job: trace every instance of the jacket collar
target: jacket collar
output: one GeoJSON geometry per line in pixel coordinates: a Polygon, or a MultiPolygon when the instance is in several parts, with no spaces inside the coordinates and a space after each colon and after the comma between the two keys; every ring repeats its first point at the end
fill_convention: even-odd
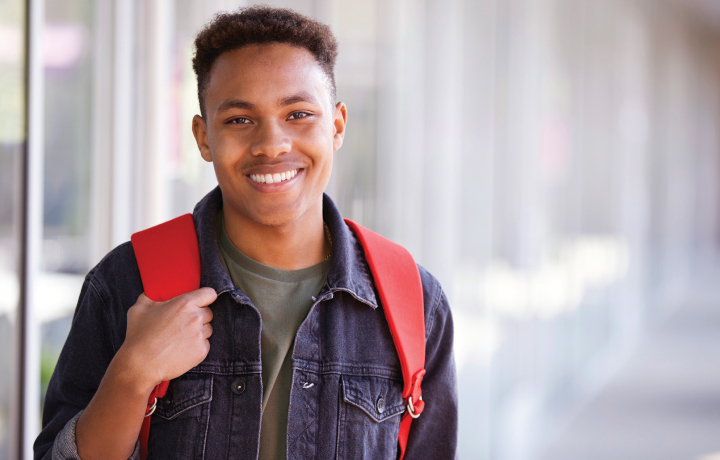
{"type": "MultiPolygon", "coordinates": [[[[377,301],[371,276],[365,260],[362,248],[349,228],[345,223],[338,209],[328,195],[323,194],[323,217],[328,227],[332,241],[332,258],[325,285],[318,297],[322,296],[323,292],[345,291],[361,302],[373,308],[377,308],[377,301]]],[[[216,221],[217,213],[223,207],[222,192],[217,186],[197,204],[193,212],[193,216],[198,236],[201,264],[201,285],[213,288],[219,294],[236,291],[231,279],[221,263],[216,230],[216,221]]],[[[237,300],[243,303],[251,303],[242,293],[237,300]]]]}

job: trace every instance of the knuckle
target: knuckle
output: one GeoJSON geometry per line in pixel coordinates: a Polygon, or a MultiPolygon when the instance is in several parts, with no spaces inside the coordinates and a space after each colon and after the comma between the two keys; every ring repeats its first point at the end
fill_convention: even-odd
{"type": "Polygon", "coordinates": [[[183,311],[192,311],[193,307],[193,303],[191,298],[184,297],[178,301],[177,306],[178,310],[183,311]]]}
{"type": "Polygon", "coordinates": [[[180,297],[180,305],[181,305],[186,308],[190,307],[194,305],[194,299],[192,295],[184,295],[180,297]]]}

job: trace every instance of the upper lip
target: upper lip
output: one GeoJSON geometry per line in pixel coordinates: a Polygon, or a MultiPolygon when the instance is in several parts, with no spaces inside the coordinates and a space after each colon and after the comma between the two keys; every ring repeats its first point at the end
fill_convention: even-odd
{"type": "Polygon", "coordinates": [[[285,172],[297,169],[301,169],[304,167],[296,163],[279,163],[277,164],[267,164],[254,166],[249,168],[245,170],[245,175],[258,174],[272,174],[285,172]]]}

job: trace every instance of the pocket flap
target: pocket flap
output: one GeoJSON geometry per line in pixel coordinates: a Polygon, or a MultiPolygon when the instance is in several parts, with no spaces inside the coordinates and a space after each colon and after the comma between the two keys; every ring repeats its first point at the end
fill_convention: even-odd
{"type": "Polygon", "coordinates": [[[355,376],[341,375],[344,401],[357,407],[363,411],[375,421],[380,422],[404,412],[405,406],[402,397],[402,382],[380,377],[355,376]]]}
{"type": "Polygon", "coordinates": [[[212,388],[213,378],[212,374],[203,374],[189,372],[171,381],[166,396],[158,400],[155,414],[161,417],[169,420],[174,418],[189,409],[208,402],[212,400],[212,388]]]}

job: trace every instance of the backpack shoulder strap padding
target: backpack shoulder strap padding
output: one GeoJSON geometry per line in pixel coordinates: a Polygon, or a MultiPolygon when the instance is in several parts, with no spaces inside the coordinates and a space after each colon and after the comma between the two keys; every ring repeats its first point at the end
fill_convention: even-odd
{"type": "MultiPolygon", "coordinates": [[[[141,276],[145,296],[156,302],[166,301],[185,293],[199,289],[201,269],[198,241],[192,214],[186,214],[151,228],[132,234],[131,241],[141,276]]],[[[155,410],[157,399],[165,396],[169,383],[165,380],[151,392],[139,437],[140,445],[140,456],[142,460],[147,459],[150,424],[150,417],[155,410]]]]}
{"type": "Polygon", "coordinates": [[[403,398],[406,402],[407,410],[404,414],[400,426],[399,441],[401,452],[400,459],[404,457],[411,421],[420,415],[424,408],[422,397],[421,384],[424,374],[426,341],[425,332],[423,292],[421,278],[416,264],[412,256],[405,248],[350,220],[345,219],[346,224],[352,229],[364,250],[365,258],[369,266],[400,361],[403,377],[403,398]]]}
{"type": "Polygon", "coordinates": [[[131,240],[142,279],[145,295],[152,300],[157,302],[169,300],[180,295],[200,288],[200,259],[197,235],[192,214],[184,215],[132,235],[131,240]]]}

